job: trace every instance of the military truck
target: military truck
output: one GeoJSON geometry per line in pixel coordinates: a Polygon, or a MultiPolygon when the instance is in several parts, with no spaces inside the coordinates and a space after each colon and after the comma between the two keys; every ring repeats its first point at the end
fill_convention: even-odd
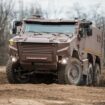
{"type": "Polygon", "coordinates": [[[13,24],[13,38],[9,40],[9,55],[10,55],[6,68],[7,77],[9,82],[12,83],[26,83],[30,81],[31,75],[44,74],[51,74],[55,75],[57,80],[59,83],[77,85],[85,84],[88,85],[99,85],[100,83],[100,79],[103,62],[103,53],[102,34],[101,30],[93,25],[91,21],[75,19],[73,20],[62,20],[64,19],[55,20],[32,17],[30,18],[25,19],[22,21],[15,21],[13,24]]]}

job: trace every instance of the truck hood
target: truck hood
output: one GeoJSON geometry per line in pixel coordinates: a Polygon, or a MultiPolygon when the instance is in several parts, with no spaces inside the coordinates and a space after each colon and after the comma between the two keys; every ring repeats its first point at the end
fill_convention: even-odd
{"type": "Polygon", "coordinates": [[[36,32],[33,36],[33,34],[28,34],[30,33],[19,36],[15,36],[14,38],[12,38],[13,41],[18,42],[22,42],[35,43],[65,43],[70,42],[73,38],[74,40],[74,35],[70,34],[70,36],[68,33],[68,35],[56,33],[52,34],[44,34],[46,33],[42,34],[37,34],[36,32]]]}

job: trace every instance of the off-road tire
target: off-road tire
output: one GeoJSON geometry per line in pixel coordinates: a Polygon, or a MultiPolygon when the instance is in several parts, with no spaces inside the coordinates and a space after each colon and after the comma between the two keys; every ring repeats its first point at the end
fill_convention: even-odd
{"type": "Polygon", "coordinates": [[[18,63],[13,63],[11,59],[10,57],[9,59],[6,66],[6,72],[7,78],[9,83],[14,84],[26,83],[30,81],[27,79],[27,80],[23,82],[22,80],[19,81],[16,77],[15,72],[14,74],[14,69],[16,69],[18,65],[18,63]]]}
{"type": "Polygon", "coordinates": [[[7,78],[9,83],[13,83],[11,84],[17,83],[17,81],[15,79],[13,71],[14,66],[15,66],[12,61],[10,57],[9,59],[6,66],[6,72],[7,78]]]}
{"type": "Polygon", "coordinates": [[[93,84],[93,67],[92,63],[89,63],[88,71],[86,81],[86,85],[87,85],[89,86],[93,84]]]}
{"type": "Polygon", "coordinates": [[[96,63],[95,65],[94,74],[94,78],[93,85],[95,86],[99,86],[101,81],[101,70],[99,64],[96,63]]]}
{"type": "Polygon", "coordinates": [[[82,76],[83,78],[82,72],[82,68],[81,64],[79,60],[75,58],[72,58],[72,59],[68,61],[67,65],[63,65],[59,68],[58,73],[58,81],[59,83],[63,83],[75,85],[81,85],[82,83],[82,76]],[[73,74],[73,70],[77,70],[74,72],[78,72],[77,77],[77,79],[73,80],[73,79],[70,74],[71,74],[71,71],[73,74]]]}
{"type": "Polygon", "coordinates": [[[58,75],[58,83],[61,84],[66,84],[65,77],[65,70],[67,65],[63,65],[59,64],[58,75]]]}

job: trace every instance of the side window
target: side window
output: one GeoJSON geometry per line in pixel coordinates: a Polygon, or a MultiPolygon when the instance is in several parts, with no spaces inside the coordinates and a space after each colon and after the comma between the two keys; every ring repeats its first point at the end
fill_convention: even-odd
{"type": "Polygon", "coordinates": [[[87,35],[87,28],[83,27],[81,27],[79,31],[79,34],[81,38],[84,37],[88,36],[87,35]]]}
{"type": "Polygon", "coordinates": [[[87,36],[92,36],[92,26],[89,26],[87,29],[87,36]]]}
{"type": "Polygon", "coordinates": [[[92,36],[92,26],[90,25],[82,25],[80,28],[79,33],[81,38],[82,37],[92,36]]]}
{"type": "Polygon", "coordinates": [[[86,37],[87,35],[87,28],[85,27],[82,28],[83,33],[83,37],[86,37]]]}

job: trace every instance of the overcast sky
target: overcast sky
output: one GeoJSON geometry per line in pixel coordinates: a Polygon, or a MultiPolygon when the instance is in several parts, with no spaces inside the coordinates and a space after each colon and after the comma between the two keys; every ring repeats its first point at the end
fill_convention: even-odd
{"type": "MultiPolygon", "coordinates": [[[[69,10],[70,12],[70,8],[72,8],[73,7],[75,3],[77,3],[82,6],[86,9],[88,10],[90,8],[94,8],[92,7],[96,4],[100,4],[103,10],[104,8],[105,10],[105,0],[23,0],[24,3],[24,7],[26,7],[31,6],[29,4],[35,5],[33,4],[38,3],[40,4],[42,9],[45,11],[46,11],[50,14],[51,14],[52,19],[54,17],[56,17],[52,15],[52,12],[54,12],[54,9],[58,11],[59,13],[61,9],[62,9],[62,11],[59,15],[60,18],[60,14],[61,16],[61,17],[66,15],[64,15],[65,13],[63,12],[67,12],[69,10]]],[[[16,3],[16,1],[19,2],[20,1],[21,3],[22,0],[14,0],[16,3]]],[[[19,9],[19,8],[18,4],[16,7],[19,9]]]]}
{"type": "MultiPolygon", "coordinates": [[[[55,2],[60,5],[64,5],[67,6],[65,5],[70,6],[74,3],[77,2],[81,4],[82,5],[86,6],[94,4],[99,3],[105,4],[105,0],[23,0],[25,4],[26,3],[28,6],[28,3],[31,3],[35,1],[38,1],[42,4],[46,6],[49,1],[55,2]]],[[[18,1],[20,0],[16,0],[18,1]]]]}

